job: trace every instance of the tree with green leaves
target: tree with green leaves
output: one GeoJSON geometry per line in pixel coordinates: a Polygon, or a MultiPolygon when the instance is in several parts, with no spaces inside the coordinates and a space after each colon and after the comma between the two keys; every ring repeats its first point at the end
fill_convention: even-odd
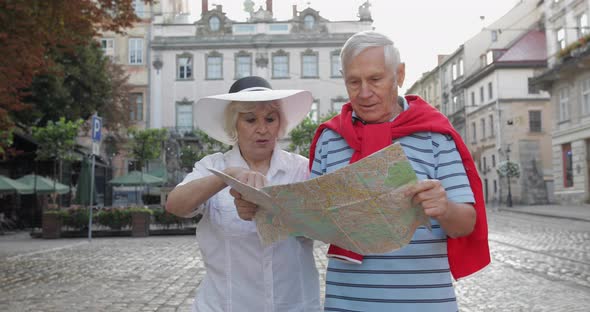
{"type": "Polygon", "coordinates": [[[498,164],[497,172],[500,177],[517,178],[521,177],[520,176],[520,167],[518,163],[510,161],[503,161],[498,164]]]}
{"type": "Polygon", "coordinates": [[[147,165],[150,160],[158,159],[161,155],[162,151],[162,144],[166,139],[168,134],[166,129],[159,129],[151,128],[153,129],[138,130],[133,128],[128,132],[131,139],[129,151],[137,163],[137,168],[142,172],[143,167],[147,165]]]}
{"type": "Polygon", "coordinates": [[[13,118],[21,124],[34,126],[64,117],[69,120],[82,119],[87,120],[96,111],[103,119],[106,129],[115,130],[129,126],[130,122],[128,113],[130,105],[127,84],[127,76],[123,71],[116,69],[121,65],[112,64],[95,41],[87,45],[75,47],[73,51],[64,52],[59,50],[52,55],[55,61],[54,65],[44,73],[35,76],[31,85],[29,95],[23,100],[31,106],[29,110],[13,113],[13,118]]]}
{"type": "MultiPolygon", "coordinates": [[[[37,103],[24,101],[34,92],[31,87],[33,80],[46,74],[60,74],[55,68],[63,55],[75,54],[79,47],[88,47],[101,31],[122,32],[141,20],[135,14],[132,0],[14,0],[0,1],[0,71],[0,136],[11,137],[10,129],[15,127],[14,113],[30,111],[37,103]]],[[[10,138],[0,141],[0,146],[6,149],[6,144],[10,142],[10,138]]],[[[41,123],[25,124],[23,126],[40,126],[45,124],[41,123]]],[[[144,0],[145,3],[153,4],[154,0],[144,0]]],[[[68,116],[73,120],[83,116],[68,116]]],[[[69,79],[65,71],[62,79],[69,79]]],[[[57,98],[63,98],[63,94],[58,94],[57,98]]],[[[83,105],[78,100],[75,105],[83,105]]],[[[71,79],[77,79],[74,73],[71,79]]]]}
{"type": "Polygon", "coordinates": [[[190,170],[197,161],[210,154],[218,152],[223,153],[231,149],[231,146],[220,142],[210,137],[203,130],[197,129],[186,134],[180,152],[180,159],[182,168],[190,170]],[[193,144],[189,143],[191,142],[196,142],[193,144]]]}
{"type": "Polygon", "coordinates": [[[74,159],[73,151],[76,145],[75,139],[83,122],[81,119],[75,121],[67,120],[63,116],[56,122],[48,121],[45,127],[32,127],[32,133],[33,137],[37,142],[38,146],[36,160],[54,160],[54,171],[53,178],[54,182],[61,181],[61,174],[64,160],[70,160],[74,159]]]}
{"type": "Polygon", "coordinates": [[[149,161],[160,158],[163,149],[163,145],[168,135],[167,129],[158,129],[154,128],[142,130],[138,130],[132,127],[129,131],[129,135],[131,139],[129,150],[136,163],[136,170],[141,171],[141,180],[143,181],[144,166],[148,172],[149,170],[149,161]]]}
{"type": "Polygon", "coordinates": [[[308,116],[295,128],[290,132],[291,142],[289,146],[289,151],[297,153],[305,157],[309,157],[310,147],[312,140],[316,130],[320,124],[334,117],[338,113],[334,112],[329,113],[321,117],[319,122],[315,121],[308,116]]]}

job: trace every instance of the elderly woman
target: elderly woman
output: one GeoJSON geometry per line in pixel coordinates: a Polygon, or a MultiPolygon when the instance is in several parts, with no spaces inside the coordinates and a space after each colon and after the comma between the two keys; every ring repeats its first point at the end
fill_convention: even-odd
{"type": "Polygon", "coordinates": [[[314,262],[312,241],[302,237],[292,237],[267,247],[261,244],[252,218],[256,209],[254,205],[241,199],[239,194],[230,190],[222,180],[209,172],[206,168],[214,168],[256,187],[302,181],[308,177],[307,158],[280,150],[277,140],[300,122],[310,110],[312,99],[310,92],[295,90],[272,90],[269,83],[262,78],[253,76],[239,79],[232,85],[228,94],[206,97],[196,103],[197,120],[198,126],[210,136],[222,142],[234,145],[233,149],[225,153],[210,154],[196,163],[192,172],[169,194],[166,210],[181,217],[190,217],[202,212],[203,216],[197,228],[197,239],[206,268],[206,273],[198,289],[192,311],[320,311],[318,274],[314,262]]]}

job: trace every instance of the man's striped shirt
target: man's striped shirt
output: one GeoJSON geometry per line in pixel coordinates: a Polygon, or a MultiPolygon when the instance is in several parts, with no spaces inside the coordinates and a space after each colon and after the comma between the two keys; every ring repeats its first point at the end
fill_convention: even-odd
{"type": "MultiPolygon", "coordinates": [[[[432,233],[424,227],[419,227],[408,245],[392,253],[375,255],[365,255],[361,265],[348,263],[333,259],[329,260],[326,279],[325,311],[457,311],[458,309],[447,257],[446,234],[435,219],[431,219],[432,233]]],[[[474,197],[459,154],[452,138],[436,133],[418,133],[398,139],[419,179],[440,179],[450,201],[465,203],[474,203],[474,197]]],[[[339,134],[326,128],[318,139],[311,177],[316,177],[333,171],[348,165],[354,151],[339,134]]]]}

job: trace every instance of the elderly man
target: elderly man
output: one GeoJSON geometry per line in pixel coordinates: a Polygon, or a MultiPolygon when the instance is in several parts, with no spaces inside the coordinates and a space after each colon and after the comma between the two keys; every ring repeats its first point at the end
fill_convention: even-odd
{"type": "Polygon", "coordinates": [[[343,106],[341,113],[319,127],[311,147],[310,164],[313,178],[328,173],[365,157],[395,141],[399,141],[420,181],[405,193],[422,207],[431,220],[432,232],[424,227],[418,228],[409,244],[402,249],[386,254],[359,255],[335,246],[330,246],[326,283],[325,311],[458,311],[452,279],[469,275],[485,267],[490,261],[487,239],[487,228],[481,183],[472,159],[465,145],[446,117],[417,96],[398,97],[398,87],[402,86],[405,74],[405,64],[401,63],[399,53],[389,38],[375,31],[356,33],[345,44],[341,53],[343,75],[350,102],[343,106]]]}

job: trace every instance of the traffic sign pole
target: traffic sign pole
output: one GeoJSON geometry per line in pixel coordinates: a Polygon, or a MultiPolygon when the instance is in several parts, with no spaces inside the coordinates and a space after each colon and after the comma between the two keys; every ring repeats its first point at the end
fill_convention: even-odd
{"type": "Polygon", "coordinates": [[[92,159],[91,176],[89,203],[89,218],[88,233],[88,237],[89,243],[92,239],[92,221],[93,211],[94,191],[95,169],[95,161],[96,155],[99,155],[100,151],[101,132],[102,126],[102,119],[95,114],[92,117],[92,151],[91,155],[92,159]]]}

